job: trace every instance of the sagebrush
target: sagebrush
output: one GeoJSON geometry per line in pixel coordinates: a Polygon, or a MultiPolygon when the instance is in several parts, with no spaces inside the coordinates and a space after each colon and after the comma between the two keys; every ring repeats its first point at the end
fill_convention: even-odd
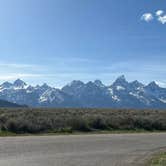
{"type": "Polygon", "coordinates": [[[62,109],[63,108],[57,109],[47,109],[41,108],[43,109],[18,108],[12,109],[4,108],[0,110],[0,131],[7,131],[15,133],[36,133],[59,132],[87,131],[106,130],[135,130],[139,129],[148,130],[166,130],[166,111],[162,110],[128,110],[98,109],[74,109],[70,108],[62,109]]]}

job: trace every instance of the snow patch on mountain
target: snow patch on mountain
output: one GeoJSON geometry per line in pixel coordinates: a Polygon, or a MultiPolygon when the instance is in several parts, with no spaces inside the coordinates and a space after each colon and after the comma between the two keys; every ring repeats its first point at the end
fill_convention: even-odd
{"type": "Polygon", "coordinates": [[[166,103],[166,99],[159,99],[161,102],[166,103]]]}
{"type": "Polygon", "coordinates": [[[55,101],[59,103],[63,102],[64,100],[63,96],[62,96],[60,91],[55,89],[50,89],[46,91],[40,96],[39,101],[40,103],[45,102],[53,103],[51,102],[55,101]]]}
{"type": "Polygon", "coordinates": [[[124,90],[126,89],[122,86],[118,86],[115,88],[119,91],[120,90],[124,90]]]}
{"type": "Polygon", "coordinates": [[[108,90],[108,91],[112,96],[113,94],[113,89],[109,87],[108,90]]]}
{"type": "Polygon", "coordinates": [[[119,102],[120,100],[115,94],[113,97],[112,95],[112,99],[119,102]]]}

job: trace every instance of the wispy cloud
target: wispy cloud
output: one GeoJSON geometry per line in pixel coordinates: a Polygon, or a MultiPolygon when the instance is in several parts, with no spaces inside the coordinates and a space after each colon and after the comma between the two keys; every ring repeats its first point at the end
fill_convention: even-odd
{"type": "Polygon", "coordinates": [[[152,21],[154,17],[153,16],[151,13],[144,13],[141,18],[141,20],[143,20],[147,22],[148,22],[152,21]]]}
{"type": "Polygon", "coordinates": [[[4,67],[17,68],[21,68],[19,69],[24,68],[33,68],[40,67],[38,65],[30,64],[22,64],[12,63],[8,63],[0,62],[0,67],[4,67]]]}
{"type": "Polygon", "coordinates": [[[36,74],[22,73],[10,73],[12,74],[4,75],[0,75],[0,80],[5,81],[14,80],[20,78],[30,78],[39,77],[43,76],[40,74],[36,74]]]}
{"type": "Polygon", "coordinates": [[[156,14],[150,13],[145,13],[141,16],[141,20],[146,21],[144,22],[149,22],[155,19],[156,20],[160,22],[162,24],[166,24],[166,13],[165,15],[163,10],[158,10],[154,13],[156,14]]]}

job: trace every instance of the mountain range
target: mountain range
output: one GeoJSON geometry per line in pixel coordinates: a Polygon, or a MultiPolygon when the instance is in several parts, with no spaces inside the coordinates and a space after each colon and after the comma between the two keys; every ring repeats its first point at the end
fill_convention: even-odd
{"type": "Polygon", "coordinates": [[[7,108],[15,108],[24,107],[28,107],[25,105],[19,105],[15,103],[12,103],[4,100],[0,100],[0,108],[4,107],[7,108]]]}
{"type": "Polygon", "coordinates": [[[22,105],[27,105],[33,107],[78,107],[84,108],[82,107],[89,108],[132,108],[141,109],[145,108],[154,109],[166,109],[166,89],[159,86],[156,82],[152,82],[147,85],[145,85],[138,81],[128,82],[123,74],[115,80],[111,85],[107,86],[103,84],[100,80],[90,81],[86,83],[78,80],[75,80],[60,89],[55,88],[50,86],[46,84],[33,86],[27,85],[23,80],[17,79],[14,83],[6,82],[0,85],[0,99],[15,103],[22,105]]]}

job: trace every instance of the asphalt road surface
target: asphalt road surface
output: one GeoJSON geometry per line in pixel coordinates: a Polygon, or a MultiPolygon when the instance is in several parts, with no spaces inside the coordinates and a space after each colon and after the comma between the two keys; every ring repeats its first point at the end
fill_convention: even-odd
{"type": "Polygon", "coordinates": [[[157,133],[155,134],[118,134],[96,135],[84,135],[62,136],[37,136],[15,137],[0,137],[0,166],[131,166],[143,165],[144,159],[154,152],[164,148],[166,145],[166,133],[157,133]]]}

